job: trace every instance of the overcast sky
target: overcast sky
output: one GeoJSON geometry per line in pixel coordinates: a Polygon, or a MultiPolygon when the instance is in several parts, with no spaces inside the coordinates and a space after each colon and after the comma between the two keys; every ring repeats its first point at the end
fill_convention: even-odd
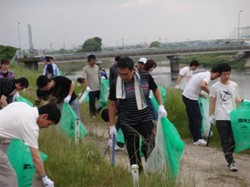
{"type": "Polygon", "coordinates": [[[156,40],[163,42],[172,42],[192,40],[198,40],[223,39],[237,36],[238,19],[240,16],[240,27],[250,26],[250,0],[0,0],[0,45],[7,45],[19,47],[18,26],[20,31],[21,48],[29,48],[28,37],[28,29],[27,24],[30,24],[32,28],[33,44],[35,49],[59,49],[65,47],[69,49],[83,44],[86,39],[97,36],[101,38],[104,46],[121,46],[123,41],[124,45],[148,43],[156,40]],[[240,9],[242,11],[239,15],[240,9]]]}

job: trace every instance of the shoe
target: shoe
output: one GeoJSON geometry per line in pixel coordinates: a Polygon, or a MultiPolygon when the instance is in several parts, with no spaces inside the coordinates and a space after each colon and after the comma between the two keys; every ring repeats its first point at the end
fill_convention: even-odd
{"type": "Polygon", "coordinates": [[[235,162],[231,162],[233,163],[228,164],[228,167],[230,171],[236,172],[238,170],[237,167],[236,163],[235,162]]]}
{"type": "Polygon", "coordinates": [[[121,147],[116,144],[115,145],[115,149],[113,150],[117,151],[121,151],[124,150],[124,147],[121,147]]]}
{"type": "Polygon", "coordinates": [[[207,144],[207,143],[204,139],[200,139],[195,142],[193,142],[193,145],[198,146],[206,146],[207,144]]]}

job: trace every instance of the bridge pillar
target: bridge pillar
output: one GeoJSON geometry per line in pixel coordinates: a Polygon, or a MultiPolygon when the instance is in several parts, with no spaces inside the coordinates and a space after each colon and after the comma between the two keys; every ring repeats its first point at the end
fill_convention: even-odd
{"type": "Polygon", "coordinates": [[[167,56],[167,60],[168,59],[170,60],[170,64],[171,78],[172,80],[176,80],[178,76],[179,72],[179,57],[175,55],[169,55],[171,56],[167,56]]]}
{"type": "Polygon", "coordinates": [[[245,52],[246,59],[246,63],[244,67],[248,70],[250,70],[250,51],[245,51],[244,54],[245,52]]]}
{"type": "Polygon", "coordinates": [[[38,57],[34,57],[32,58],[22,58],[18,59],[18,62],[23,62],[25,67],[25,68],[34,70],[38,70],[38,62],[39,62],[42,60],[38,57]]]}

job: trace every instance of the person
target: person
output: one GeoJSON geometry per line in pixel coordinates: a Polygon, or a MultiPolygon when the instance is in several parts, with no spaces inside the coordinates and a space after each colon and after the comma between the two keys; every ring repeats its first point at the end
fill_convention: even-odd
{"type": "Polygon", "coordinates": [[[15,77],[15,75],[13,71],[9,70],[9,67],[10,63],[8,59],[1,59],[1,65],[0,74],[0,78],[10,78],[14,79],[15,77]]]}
{"type": "Polygon", "coordinates": [[[78,95],[79,96],[81,96],[83,94],[84,88],[83,89],[84,79],[82,77],[78,77],[77,79],[77,83],[79,83],[80,87],[80,91],[78,95]]]}
{"type": "Polygon", "coordinates": [[[52,61],[54,60],[53,57],[49,56],[45,56],[43,60],[44,60],[45,64],[45,66],[43,70],[43,75],[45,75],[49,78],[51,79],[52,78],[56,76],[59,76],[59,71],[58,66],[52,61]]]}
{"type": "Polygon", "coordinates": [[[144,68],[145,70],[146,71],[151,73],[153,70],[154,69],[155,69],[157,65],[155,61],[151,59],[147,60],[147,61],[144,68]]]}
{"type": "Polygon", "coordinates": [[[23,140],[26,145],[30,147],[30,150],[34,163],[36,169],[42,178],[43,185],[47,187],[54,187],[54,183],[46,174],[42,160],[39,151],[38,144],[39,128],[46,128],[51,125],[56,124],[59,122],[61,115],[60,110],[53,104],[48,104],[43,106],[39,108],[30,106],[23,102],[15,102],[10,104],[1,110],[0,111],[0,174],[0,186],[13,187],[18,187],[16,174],[11,165],[6,154],[6,151],[9,144],[1,143],[6,139],[18,139],[23,140]]]}
{"type": "Polygon", "coordinates": [[[72,108],[77,116],[80,118],[80,113],[79,102],[76,95],[74,91],[75,83],[71,80],[66,77],[62,76],[57,76],[51,79],[50,79],[46,76],[42,75],[37,78],[36,84],[37,83],[38,88],[37,93],[37,97],[34,104],[35,106],[39,106],[41,101],[42,100],[46,100],[52,103],[53,103],[59,104],[57,105],[61,107],[61,104],[64,102],[69,103],[72,108]]]}
{"type": "Polygon", "coordinates": [[[145,69],[145,65],[147,61],[147,58],[143,57],[141,57],[138,62],[137,66],[136,66],[138,70],[144,70],[145,69]]]}
{"type": "Polygon", "coordinates": [[[229,171],[237,171],[237,166],[234,160],[233,155],[235,144],[230,119],[230,112],[235,109],[236,109],[237,105],[236,104],[241,102],[244,100],[240,98],[238,84],[230,79],[231,73],[231,69],[230,65],[226,64],[221,64],[222,69],[220,80],[215,83],[211,86],[210,95],[210,100],[209,117],[211,124],[215,122],[220,138],[221,144],[224,154],[226,160],[228,164],[229,171]]]}
{"type": "Polygon", "coordinates": [[[109,111],[109,124],[110,126],[109,131],[111,139],[109,139],[108,144],[112,147],[112,140],[113,136],[117,137],[117,130],[115,126],[115,118],[117,111],[117,106],[116,101],[119,100],[119,122],[125,138],[126,140],[126,145],[131,165],[138,164],[141,173],[143,169],[139,152],[139,143],[140,135],[142,138],[142,146],[141,148],[146,160],[149,155],[151,151],[154,146],[154,139],[153,130],[154,126],[152,121],[153,117],[149,95],[149,90],[153,90],[153,92],[159,104],[159,115],[162,117],[168,115],[162,102],[161,94],[153,78],[148,72],[134,68],[134,63],[132,59],[128,57],[123,57],[117,62],[118,70],[118,76],[116,81],[111,84],[109,95],[109,103],[108,107],[109,111]]]}
{"type": "MultiPolygon", "coordinates": [[[[1,59],[1,66],[2,68],[0,70],[0,79],[3,78],[15,79],[15,75],[13,71],[9,70],[9,67],[10,63],[8,59],[1,59]]],[[[15,93],[10,94],[7,98],[7,103],[9,103],[13,102],[13,97],[15,93]]]]}
{"type": "Polygon", "coordinates": [[[7,100],[8,96],[12,94],[12,93],[16,91],[20,91],[24,89],[24,88],[28,88],[29,84],[29,81],[24,77],[23,77],[16,79],[12,79],[4,78],[0,79],[0,104],[3,108],[4,107],[8,105],[8,101],[7,100]]]}
{"type": "Polygon", "coordinates": [[[83,69],[83,78],[86,86],[86,90],[89,91],[89,108],[91,117],[95,117],[97,112],[96,106],[95,104],[96,100],[99,100],[100,96],[100,81],[99,68],[96,64],[96,57],[94,54],[90,54],[87,58],[88,65],[86,65],[83,69]]]}
{"type": "MultiPolygon", "coordinates": [[[[151,59],[147,60],[147,61],[144,67],[144,70],[150,73],[151,74],[154,69],[154,67],[155,69],[157,65],[155,61],[151,59]]],[[[151,105],[153,113],[153,118],[155,124],[158,118],[157,109],[154,107],[152,102],[151,101],[151,105]]],[[[151,89],[150,91],[150,93],[149,97],[152,98],[153,94],[151,89]]]]}
{"type": "Polygon", "coordinates": [[[115,56],[113,65],[110,67],[109,72],[109,85],[113,84],[111,83],[115,81],[116,81],[118,74],[118,70],[117,63],[120,59],[122,57],[118,56],[115,56]]]}
{"type": "Polygon", "coordinates": [[[101,67],[100,68],[100,77],[103,79],[108,79],[107,72],[106,74],[105,68],[101,67]]]}
{"type": "Polygon", "coordinates": [[[194,71],[198,68],[199,64],[200,63],[196,60],[192,60],[189,65],[190,66],[186,66],[182,68],[179,72],[179,74],[176,81],[175,89],[179,89],[184,90],[185,87],[188,81],[192,78],[193,74],[194,71]]]}
{"type": "Polygon", "coordinates": [[[220,72],[221,74],[219,67],[215,67],[210,70],[211,71],[202,72],[195,74],[187,84],[184,89],[183,93],[182,94],[182,99],[185,105],[188,118],[189,128],[191,133],[193,137],[193,145],[205,146],[207,143],[202,137],[201,131],[202,119],[201,111],[200,111],[198,99],[201,95],[206,93],[209,94],[209,90],[208,83],[212,80],[214,80],[220,77],[220,72]]]}

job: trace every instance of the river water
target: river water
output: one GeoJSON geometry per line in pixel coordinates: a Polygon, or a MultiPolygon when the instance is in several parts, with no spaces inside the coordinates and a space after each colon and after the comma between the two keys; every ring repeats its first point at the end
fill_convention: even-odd
{"type": "MultiPolygon", "coordinates": [[[[250,93],[249,89],[250,83],[250,72],[242,72],[234,70],[232,70],[231,76],[231,80],[235,81],[238,85],[240,89],[240,94],[242,98],[245,98],[250,100],[250,93]]],[[[152,74],[157,84],[161,85],[167,88],[170,87],[174,87],[175,83],[175,81],[173,81],[171,76],[170,67],[158,66],[153,70],[152,74]]],[[[81,71],[77,71],[72,75],[66,76],[68,77],[74,80],[75,80],[82,75],[81,71]]],[[[205,69],[198,68],[195,72],[196,73],[203,71],[208,71],[205,69]]],[[[219,78],[216,80],[211,82],[211,84],[212,84],[220,79],[219,78]]],[[[109,71],[107,68],[106,70],[107,74],[109,71]]]]}

